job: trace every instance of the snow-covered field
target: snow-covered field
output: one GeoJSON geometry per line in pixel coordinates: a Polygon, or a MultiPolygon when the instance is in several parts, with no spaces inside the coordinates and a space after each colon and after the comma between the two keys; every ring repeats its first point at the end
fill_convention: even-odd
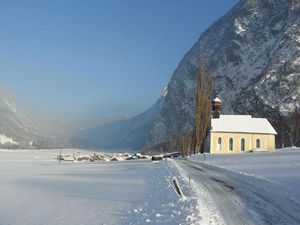
{"type": "MultiPolygon", "coordinates": [[[[59,225],[70,224],[74,225],[127,224],[202,224],[219,225],[228,223],[237,225],[241,221],[247,221],[251,224],[296,224],[300,219],[298,215],[300,195],[298,190],[300,171],[300,149],[275,150],[275,153],[253,153],[234,155],[208,155],[205,164],[201,155],[194,156],[189,160],[173,160],[154,162],[146,159],[129,161],[113,162],[59,162],[53,159],[59,154],[59,150],[0,150],[0,225],[12,224],[19,225],[59,225]],[[179,198],[166,180],[165,177],[170,178],[177,177],[184,193],[185,198],[179,198]],[[191,175],[191,190],[188,184],[188,175],[191,175]]],[[[63,154],[73,154],[79,150],[63,150],[63,154]]],[[[90,152],[80,150],[82,154],[93,154],[90,152]]]]}
{"type": "MultiPolygon", "coordinates": [[[[12,224],[17,225],[59,225],[70,224],[75,225],[126,224],[192,224],[196,220],[200,222],[197,206],[197,198],[190,197],[194,195],[188,188],[187,182],[180,175],[175,165],[171,162],[153,162],[149,160],[93,163],[87,162],[59,162],[53,158],[59,154],[59,150],[0,150],[0,225],[12,224]],[[170,177],[177,176],[187,197],[182,199],[178,198],[173,190],[165,180],[165,176],[170,177]]],[[[64,150],[63,154],[72,154],[78,150],[64,150]]]]}
{"type": "MultiPolygon", "coordinates": [[[[300,188],[300,148],[286,148],[284,149],[278,149],[273,152],[257,152],[253,153],[231,154],[216,154],[212,155],[208,154],[206,156],[206,163],[234,171],[239,172],[246,173],[244,174],[254,176],[274,182],[277,182],[288,186],[292,188],[300,188]]],[[[197,155],[193,156],[191,160],[198,160],[203,161],[203,155],[197,155]]]]}

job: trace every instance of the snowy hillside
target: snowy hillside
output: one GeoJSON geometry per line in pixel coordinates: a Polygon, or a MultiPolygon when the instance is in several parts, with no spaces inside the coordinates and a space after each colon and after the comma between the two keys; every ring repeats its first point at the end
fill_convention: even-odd
{"type": "Polygon", "coordinates": [[[12,139],[13,138],[8,138],[7,136],[3,135],[0,134],[0,145],[17,145],[19,144],[12,139]]]}
{"type": "Polygon", "coordinates": [[[25,115],[18,111],[16,106],[12,100],[6,96],[0,93],[0,147],[16,148],[19,144],[24,147],[30,147],[30,141],[32,141],[31,137],[35,135],[31,129],[32,125],[30,121],[26,117],[25,115]]]}
{"type": "Polygon", "coordinates": [[[0,148],[34,148],[32,147],[41,148],[52,148],[56,146],[60,145],[60,143],[55,143],[51,140],[47,138],[40,136],[35,130],[36,125],[32,121],[28,119],[26,115],[19,110],[13,100],[6,91],[0,89],[0,148]]]}

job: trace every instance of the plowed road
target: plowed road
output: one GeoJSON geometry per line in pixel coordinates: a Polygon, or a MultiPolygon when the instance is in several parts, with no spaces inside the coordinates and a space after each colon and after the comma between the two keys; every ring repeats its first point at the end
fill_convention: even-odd
{"type": "Polygon", "coordinates": [[[244,179],[239,179],[239,177],[244,175],[228,173],[222,169],[203,163],[186,160],[175,160],[175,163],[180,167],[188,174],[190,174],[194,183],[194,188],[201,188],[211,197],[216,208],[227,225],[239,225],[243,224],[247,225],[260,224],[300,225],[300,207],[290,199],[288,200],[270,192],[258,184],[249,182],[244,179]]]}

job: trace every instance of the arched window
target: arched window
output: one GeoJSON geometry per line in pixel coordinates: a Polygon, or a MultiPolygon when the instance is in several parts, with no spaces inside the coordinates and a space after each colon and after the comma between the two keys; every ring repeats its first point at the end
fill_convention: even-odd
{"type": "Polygon", "coordinates": [[[229,150],[232,151],[233,151],[233,138],[230,138],[229,141],[229,150]]]}
{"type": "Polygon", "coordinates": [[[219,137],[217,141],[217,150],[220,151],[222,150],[222,139],[219,137]]]}
{"type": "Polygon", "coordinates": [[[241,151],[245,151],[245,139],[243,137],[241,140],[241,151]]]}
{"type": "Polygon", "coordinates": [[[260,148],[261,146],[260,139],[257,139],[256,142],[256,148],[260,148]]]}

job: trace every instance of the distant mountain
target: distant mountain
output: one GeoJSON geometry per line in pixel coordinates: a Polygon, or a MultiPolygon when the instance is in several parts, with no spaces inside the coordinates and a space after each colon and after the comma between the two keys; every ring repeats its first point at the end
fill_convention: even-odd
{"type": "Polygon", "coordinates": [[[120,120],[108,123],[98,127],[90,129],[85,129],[77,133],[69,142],[74,146],[80,148],[105,149],[115,149],[127,151],[128,150],[138,150],[142,148],[145,144],[147,139],[149,138],[149,134],[153,124],[159,114],[160,110],[165,98],[166,91],[165,89],[160,98],[150,109],[143,113],[131,118],[127,119],[120,120]]]}
{"type": "MultiPolygon", "coordinates": [[[[217,95],[223,100],[223,113],[230,114],[236,113],[241,114],[250,114],[257,117],[267,117],[279,133],[278,143],[292,144],[282,136],[282,118],[287,117],[299,109],[300,105],[300,0],[242,0],[227,13],[204,32],[196,43],[180,62],[173,75],[168,85],[168,91],[159,104],[155,104],[151,110],[151,119],[143,114],[137,116],[131,119],[110,124],[100,128],[101,132],[90,131],[88,135],[100,145],[115,147],[125,146],[131,148],[150,147],[168,141],[177,134],[191,131],[194,117],[194,99],[199,58],[201,54],[205,55],[207,68],[213,75],[213,95],[217,95]]],[[[296,143],[300,144],[299,136],[296,143]]]]}
{"type": "Polygon", "coordinates": [[[65,145],[45,137],[41,136],[37,133],[35,128],[36,126],[33,122],[28,119],[26,115],[17,109],[16,105],[12,99],[2,90],[0,90],[0,148],[36,148],[51,148],[60,147],[65,145]]]}

